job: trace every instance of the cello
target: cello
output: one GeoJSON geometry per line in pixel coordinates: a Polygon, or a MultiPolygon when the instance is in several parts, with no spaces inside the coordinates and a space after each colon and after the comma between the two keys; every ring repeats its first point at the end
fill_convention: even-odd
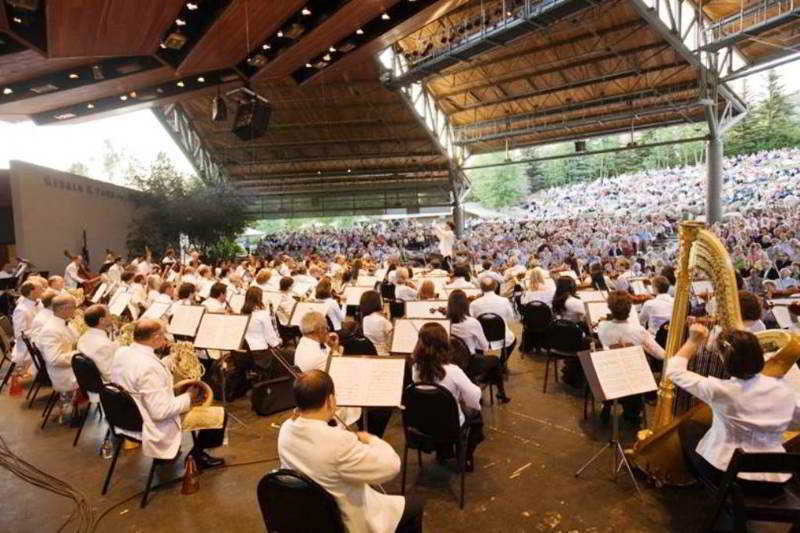
{"type": "MultiPolygon", "coordinates": [[[[81,286],[87,296],[91,295],[100,281],[102,276],[92,274],[85,262],[85,258],[81,258],[81,260],[77,262],[79,276],[85,279],[81,286]]],[[[72,254],[66,249],[64,249],[64,255],[68,258],[70,262],[74,261],[79,257],[72,254]]]]}

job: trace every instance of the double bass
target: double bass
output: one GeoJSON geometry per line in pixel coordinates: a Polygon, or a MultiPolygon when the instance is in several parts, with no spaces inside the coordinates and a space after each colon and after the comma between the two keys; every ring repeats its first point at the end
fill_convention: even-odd
{"type": "MultiPolygon", "coordinates": [[[[101,279],[101,276],[91,273],[85,261],[84,257],[77,263],[79,276],[87,280],[80,285],[87,297],[91,295],[97,286],[101,279]]],[[[64,249],[64,254],[71,263],[79,257],[72,254],[66,249],[64,249]]]]}

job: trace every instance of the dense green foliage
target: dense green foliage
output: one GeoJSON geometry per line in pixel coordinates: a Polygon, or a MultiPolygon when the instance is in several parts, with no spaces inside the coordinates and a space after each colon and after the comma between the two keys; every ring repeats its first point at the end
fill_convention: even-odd
{"type": "Polygon", "coordinates": [[[195,178],[188,178],[179,173],[165,154],[160,153],[149,169],[128,175],[129,184],[142,192],[138,201],[137,217],[133,220],[128,237],[128,247],[132,252],[139,253],[147,246],[159,256],[169,247],[178,248],[181,235],[185,236],[191,245],[203,252],[216,252],[221,258],[236,254],[226,242],[230,243],[246,228],[247,220],[242,201],[233,189],[223,184],[207,185],[195,178]]]}

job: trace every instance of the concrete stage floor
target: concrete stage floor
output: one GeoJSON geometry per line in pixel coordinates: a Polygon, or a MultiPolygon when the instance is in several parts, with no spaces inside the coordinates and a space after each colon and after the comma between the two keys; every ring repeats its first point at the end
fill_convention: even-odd
{"type": "MultiPolygon", "coordinates": [[[[547,394],[542,393],[545,357],[535,356],[522,360],[516,352],[511,359],[508,392],[513,400],[509,405],[484,406],[486,440],[477,449],[475,472],[466,476],[466,508],[458,509],[458,476],[436,464],[432,456],[423,456],[426,468],[420,476],[415,453],[410,453],[407,490],[426,497],[424,525],[428,532],[559,532],[568,533],[697,531],[709,512],[709,497],[701,488],[655,489],[640,479],[644,497],[640,499],[627,476],[611,481],[611,455],[607,455],[576,480],[573,472],[605,443],[610,433],[593,418],[583,421],[581,395],[551,378],[547,394]]],[[[262,475],[276,467],[276,440],[280,423],[289,416],[285,413],[262,419],[251,412],[248,399],[240,399],[230,407],[248,426],[230,423],[229,445],[213,452],[226,459],[230,467],[204,472],[199,478],[201,490],[192,496],[181,496],[179,482],[155,491],[146,510],[140,510],[137,495],[143,488],[150,462],[137,451],[130,455],[121,454],[108,494],[100,497],[101,486],[110,461],[97,455],[106,424],[91,417],[77,447],[71,447],[75,430],[52,422],[41,431],[40,416],[47,393],[29,410],[26,403],[4,393],[0,399],[0,432],[17,455],[82,490],[99,514],[108,511],[96,530],[116,532],[207,531],[265,531],[254,490],[262,475]]],[[[72,512],[71,502],[26,484],[0,468],[0,532],[55,532],[72,512]]],[[[400,417],[394,413],[385,438],[402,455],[403,439],[400,417]]],[[[388,493],[399,493],[400,476],[384,486],[388,493]]],[[[181,465],[161,475],[164,481],[181,474],[181,465]]],[[[629,427],[623,434],[628,443],[635,437],[629,427]]],[[[768,531],[788,531],[788,527],[775,526],[768,531]]],[[[190,448],[190,437],[185,436],[183,450],[190,448]]],[[[488,405],[488,390],[483,396],[488,405]]]]}

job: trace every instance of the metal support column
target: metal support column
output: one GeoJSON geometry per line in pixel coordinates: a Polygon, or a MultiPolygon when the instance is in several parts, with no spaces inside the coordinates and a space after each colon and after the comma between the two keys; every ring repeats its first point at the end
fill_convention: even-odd
{"type": "Polygon", "coordinates": [[[722,188],[722,173],[723,141],[722,137],[718,135],[712,135],[706,143],[706,162],[707,166],[705,210],[707,224],[712,224],[721,220],[722,212],[721,206],[722,188]]]}
{"type": "Polygon", "coordinates": [[[454,233],[458,239],[462,238],[464,232],[465,226],[464,213],[464,209],[463,205],[456,194],[456,198],[453,204],[453,220],[455,227],[454,233]]]}

